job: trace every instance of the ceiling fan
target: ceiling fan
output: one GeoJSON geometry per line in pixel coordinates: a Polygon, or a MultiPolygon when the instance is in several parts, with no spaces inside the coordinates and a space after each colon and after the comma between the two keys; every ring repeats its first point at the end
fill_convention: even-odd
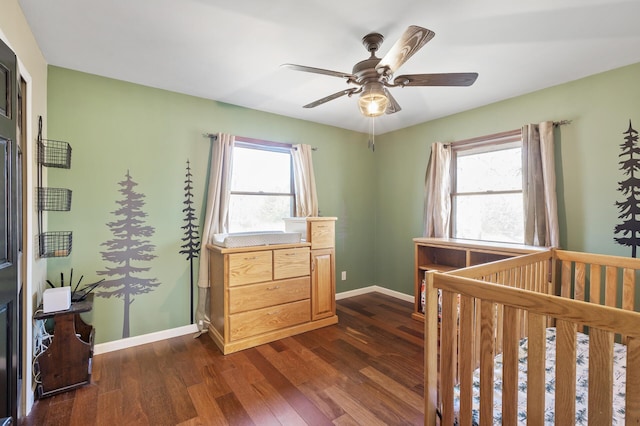
{"type": "Polygon", "coordinates": [[[394,114],[402,109],[387,88],[413,86],[471,86],[477,78],[477,73],[410,74],[393,77],[394,72],[416,52],[435,36],[435,32],[418,26],[409,26],[400,38],[386,55],[381,59],[375,55],[385,37],[378,33],[371,33],[364,36],[362,42],[371,55],[369,58],[357,63],[353,68],[352,73],[347,73],[293,64],[282,64],[283,67],[295,70],[344,78],[348,84],[357,86],[345,89],[315,101],[303,106],[305,108],[312,108],[346,95],[350,97],[356,94],[360,94],[359,107],[363,115],[370,117],[375,117],[384,114],[394,114]]]}

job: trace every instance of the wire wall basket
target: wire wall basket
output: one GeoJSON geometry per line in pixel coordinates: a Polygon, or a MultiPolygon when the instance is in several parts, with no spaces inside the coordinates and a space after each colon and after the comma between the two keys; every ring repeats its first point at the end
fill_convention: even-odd
{"type": "Polygon", "coordinates": [[[45,211],[70,211],[72,196],[72,192],[70,189],[62,188],[40,187],[38,189],[38,209],[45,211]]]}
{"type": "Polygon", "coordinates": [[[44,258],[51,257],[66,257],[71,253],[72,245],[72,231],[55,231],[53,232],[46,232],[39,235],[39,241],[40,257],[44,258]]]}
{"type": "Polygon", "coordinates": [[[39,149],[40,161],[43,166],[68,169],[71,167],[71,147],[69,143],[62,141],[42,139],[39,145],[39,149]]]}

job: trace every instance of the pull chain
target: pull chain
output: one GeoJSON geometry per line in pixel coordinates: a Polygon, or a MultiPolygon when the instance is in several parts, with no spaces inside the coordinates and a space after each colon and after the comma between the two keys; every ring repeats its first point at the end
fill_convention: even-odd
{"type": "Polygon", "coordinates": [[[373,151],[371,152],[375,152],[375,117],[371,117],[371,132],[370,137],[368,143],[368,147],[373,151]]]}

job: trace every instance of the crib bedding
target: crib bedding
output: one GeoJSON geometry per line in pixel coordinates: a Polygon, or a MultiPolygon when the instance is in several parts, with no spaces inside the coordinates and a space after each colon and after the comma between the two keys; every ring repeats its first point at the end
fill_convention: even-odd
{"type": "MultiPolygon", "coordinates": [[[[588,352],[589,336],[579,332],[576,339],[576,425],[587,425],[588,389],[588,352]]],[[[614,342],[613,391],[613,425],[624,425],[624,420],[626,373],[626,346],[614,342]]],[[[554,425],[555,364],[555,352],[556,335],[555,328],[551,327],[546,329],[545,406],[545,425],[554,425]]],[[[527,418],[526,384],[527,370],[527,355],[528,343],[526,337],[520,341],[519,352],[519,365],[518,418],[519,424],[526,424],[527,418]]],[[[502,383],[502,353],[495,357],[494,384],[494,424],[501,425],[502,383]]],[[[479,374],[477,369],[473,377],[473,422],[477,425],[479,421],[479,374]]],[[[455,399],[454,403],[457,411],[459,406],[459,387],[454,388],[455,399]]]]}

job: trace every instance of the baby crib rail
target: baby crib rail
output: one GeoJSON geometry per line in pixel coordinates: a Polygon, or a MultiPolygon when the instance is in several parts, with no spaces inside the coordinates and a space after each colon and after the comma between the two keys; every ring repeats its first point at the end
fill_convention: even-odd
{"type": "Polygon", "coordinates": [[[471,424],[472,384],[473,371],[479,366],[480,376],[480,424],[491,424],[493,420],[494,357],[501,352],[503,365],[502,416],[504,424],[517,423],[518,363],[519,341],[525,335],[528,339],[527,417],[529,421],[544,420],[545,398],[545,328],[554,321],[557,334],[555,424],[573,424],[575,420],[575,370],[576,332],[586,325],[590,336],[589,365],[589,424],[610,424],[612,416],[611,392],[613,379],[611,371],[614,335],[623,335],[627,346],[627,362],[626,421],[640,421],[640,326],[640,313],[633,312],[635,277],[640,269],[640,260],[552,250],[543,252],[455,271],[444,274],[429,271],[426,275],[425,354],[425,424],[435,424],[436,410],[441,409],[442,424],[453,424],[456,419],[462,424],[471,424]],[[454,385],[459,385],[459,410],[454,410],[454,385]],[[440,318],[438,312],[438,290],[442,292],[440,318]],[[565,297],[554,296],[554,291],[565,297]]]}

